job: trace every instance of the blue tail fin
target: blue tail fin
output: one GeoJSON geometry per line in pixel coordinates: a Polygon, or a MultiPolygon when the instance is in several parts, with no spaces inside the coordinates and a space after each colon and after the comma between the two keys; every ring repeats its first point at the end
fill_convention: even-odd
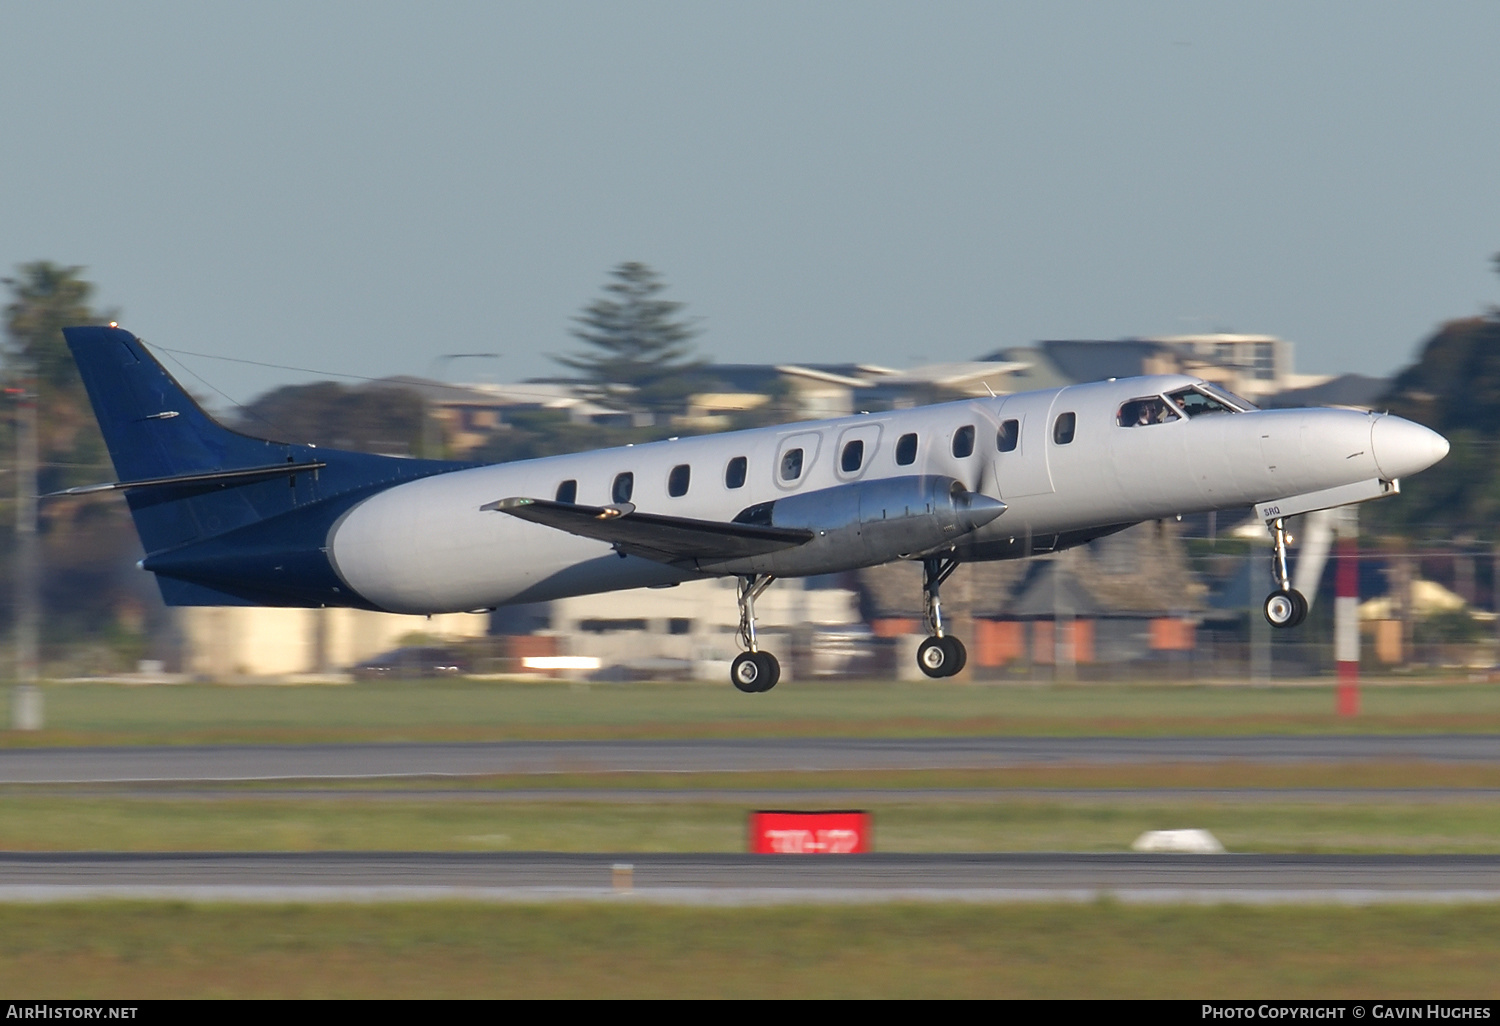
{"type": "Polygon", "coordinates": [[[170,604],[212,604],[238,602],[272,605],[364,604],[339,586],[321,551],[329,527],[342,512],[369,494],[398,483],[471,465],[354,453],[254,438],[226,428],[208,416],[133,334],[117,327],[65,327],[64,334],[78,366],[120,482],[147,557],[143,565],[160,576],[164,596],[170,604]],[[282,572],[296,564],[301,574],[282,572]]]}
{"type": "Polygon", "coordinates": [[[148,479],[267,463],[283,458],[280,445],[233,432],[211,419],[129,331],[112,327],[76,327],[63,330],[76,361],[120,480],[148,479]]]}

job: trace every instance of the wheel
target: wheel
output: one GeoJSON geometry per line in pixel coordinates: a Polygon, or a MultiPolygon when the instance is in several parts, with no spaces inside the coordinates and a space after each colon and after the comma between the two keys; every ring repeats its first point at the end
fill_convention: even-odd
{"type": "Polygon", "coordinates": [[[1263,608],[1266,619],[1273,627],[1285,629],[1295,626],[1306,613],[1306,599],[1294,590],[1284,591],[1279,590],[1271,593],[1266,599],[1263,608]]]}
{"type": "Polygon", "coordinates": [[[917,654],[917,664],[924,674],[932,678],[938,678],[950,675],[956,654],[948,644],[950,639],[933,636],[924,640],[919,647],[917,654]]]}
{"type": "Polygon", "coordinates": [[[967,661],[967,654],[965,646],[957,637],[947,636],[943,640],[949,650],[951,664],[943,676],[955,676],[962,671],[967,661]]]}
{"type": "Polygon", "coordinates": [[[1305,596],[1297,590],[1293,589],[1288,592],[1296,607],[1294,618],[1290,626],[1294,627],[1300,625],[1304,620],[1309,610],[1309,603],[1305,596]]]}
{"type": "Polygon", "coordinates": [[[762,693],[771,690],[779,682],[780,672],[779,662],[773,654],[766,652],[762,652],[757,654],[762,665],[763,676],[761,685],[757,690],[762,693]]]}
{"type": "Polygon", "coordinates": [[[736,657],[731,666],[731,681],[738,690],[747,693],[755,693],[761,690],[761,686],[765,671],[756,653],[746,652],[736,657]]]}
{"type": "Polygon", "coordinates": [[[731,668],[731,681],[738,690],[747,693],[762,693],[774,687],[779,680],[780,670],[779,663],[771,653],[759,652],[757,653],[743,653],[736,657],[731,668]]]}

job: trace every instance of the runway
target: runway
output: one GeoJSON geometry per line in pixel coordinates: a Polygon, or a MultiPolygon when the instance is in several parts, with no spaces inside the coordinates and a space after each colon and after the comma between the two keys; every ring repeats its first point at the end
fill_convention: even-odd
{"type": "Polygon", "coordinates": [[[1191,763],[1347,763],[1390,761],[1475,764],[1500,763],[1500,735],[1338,735],[1191,737],[1001,737],[761,739],[626,741],[537,741],[461,743],[2,749],[0,753],[0,784],[104,784],[466,777],[571,773],[736,773],[740,772],[989,769],[1026,766],[1191,763]]]}
{"type": "Polygon", "coordinates": [[[1081,902],[1103,900],[1150,903],[1321,903],[1500,902],[1500,856],[1015,854],[768,856],[722,854],[382,853],[38,854],[0,853],[0,901],[127,899],[250,902],[304,902],[625,900],[712,905],[910,901],[1005,902],[1028,901],[1081,902]]]}

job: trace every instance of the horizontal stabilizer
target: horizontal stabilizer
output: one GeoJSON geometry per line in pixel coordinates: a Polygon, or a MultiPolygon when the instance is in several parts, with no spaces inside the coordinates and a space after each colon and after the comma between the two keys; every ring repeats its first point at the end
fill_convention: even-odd
{"type": "Polygon", "coordinates": [[[815,536],[811,530],[709,521],[637,512],[631,503],[600,507],[526,498],[509,498],[486,504],[482,509],[500,511],[525,520],[612,544],[618,551],[674,566],[690,567],[699,560],[718,561],[756,556],[805,544],[815,536]]]}
{"type": "Polygon", "coordinates": [[[312,461],[308,462],[272,464],[256,467],[174,475],[156,478],[78,486],[47,494],[43,498],[92,494],[111,491],[186,485],[247,483],[277,476],[317,471],[327,466],[327,462],[312,461]]]}

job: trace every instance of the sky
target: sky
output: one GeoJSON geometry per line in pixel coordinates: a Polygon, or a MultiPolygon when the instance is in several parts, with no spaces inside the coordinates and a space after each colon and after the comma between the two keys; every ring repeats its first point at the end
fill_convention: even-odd
{"type": "Polygon", "coordinates": [[[982,2],[423,2],[91,3],[0,0],[0,274],[39,258],[81,267],[123,324],[155,346],[298,368],[259,367],[179,354],[168,366],[220,405],[330,373],[505,381],[560,372],[550,356],[579,350],[571,322],[624,260],[650,264],[700,329],[699,354],[727,362],[872,362],[895,366],[962,359],[1044,338],[1112,338],[1212,331],[1271,333],[1293,341],[1299,372],[1389,374],[1410,361],[1435,325],[1500,303],[1490,256],[1500,250],[1500,2],[982,2]]]}

